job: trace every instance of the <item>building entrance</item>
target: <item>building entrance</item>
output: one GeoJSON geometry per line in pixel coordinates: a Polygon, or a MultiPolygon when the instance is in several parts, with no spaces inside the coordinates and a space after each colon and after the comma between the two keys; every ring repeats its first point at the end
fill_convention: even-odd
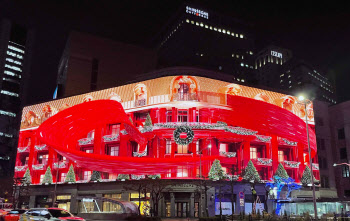
{"type": "Polygon", "coordinates": [[[179,202],[175,203],[175,205],[176,217],[188,217],[189,215],[189,203],[185,202],[179,202]]]}

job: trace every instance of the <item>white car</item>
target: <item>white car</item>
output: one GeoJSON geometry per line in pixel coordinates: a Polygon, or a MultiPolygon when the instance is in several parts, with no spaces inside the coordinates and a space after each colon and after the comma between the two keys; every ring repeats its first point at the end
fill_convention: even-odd
{"type": "Polygon", "coordinates": [[[61,220],[70,221],[85,221],[84,219],[80,217],[76,217],[67,211],[63,209],[57,208],[32,208],[34,209],[29,209],[28,211],[21,215],[19,221],[57,221],[61,220]]]}

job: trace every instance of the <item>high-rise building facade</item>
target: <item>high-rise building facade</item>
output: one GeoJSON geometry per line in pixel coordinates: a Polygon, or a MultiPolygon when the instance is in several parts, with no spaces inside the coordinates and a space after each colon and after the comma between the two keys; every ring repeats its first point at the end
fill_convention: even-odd
{"type": "Polygon", "coordinates": [[[289,50],[274,46],[270,46],[257,53],[255,60],[255,66],[257,78],[260,85],[283,90],[293,94],[306,93],[310,99],[315,99],[333,104],[336,104],[336,92],[332,82],[313,67],[313,66],[306,62],[293,57],[292,52],[289,50]]]}
{"type": "Polygon", "coordinates": [[[232,80],[243,82],[251,81],[255,78],[252,73],[253,69],[253,62],[254,36],[251,30],[251,25],[231,17],[225,16],[199,6],[183,5],[168,23],[164,27],[154,40],[158,53],[158,66],[162,68],[172,66],[190,66],[223,72],[232,75],[232,80]]]}
{"type": "Polygon", "coordinates": [[[23,95],[26,85],[26,80],[28,79],[29,53],[28,49],[31,45],[31,32],[28,32],[26,28],[11,22],[10,20],[4,19],[0,21],[0,176],[5,176],[11,174],[11,169],[14,162],[19,130],[19,124],[21,120],[21,104],[23,95]]]}
{"type": "Polygon", "coordinates": [[[128,44],[80,32],[72,31],[70,35],[62,55],[59,65],[57,80],[57,92],[58,97],[63,97],[70,96],[120,85],[133,81],[139,75],[154,70],[156,66],[157,58],[155,50],[143,48],[138,46],[128,44]]]}

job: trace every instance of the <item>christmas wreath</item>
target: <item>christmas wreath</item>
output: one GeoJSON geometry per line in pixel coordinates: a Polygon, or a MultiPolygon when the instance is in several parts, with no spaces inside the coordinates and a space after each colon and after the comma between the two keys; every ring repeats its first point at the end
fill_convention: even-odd
{"type": "Polygon", "coordinates": [[[186,125],[182,125],[184,126],[179,126],[175,129],[173,134],[176,144],[181,145],[187,145],[192,142],[194,137],[194,133],[192,129],[188,126],[186,125]],[[182,133],[186,133],[187,135],[187,137],[185,138],[180,138],[180,134],[182,133]]]}

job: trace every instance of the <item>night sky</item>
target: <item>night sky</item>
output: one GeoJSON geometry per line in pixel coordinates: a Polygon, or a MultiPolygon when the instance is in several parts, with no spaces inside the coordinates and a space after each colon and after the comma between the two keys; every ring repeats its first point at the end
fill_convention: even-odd
{"type": "MultiPolygon", "coordinates": [[[[55,86],[58,63],[70,30],[77,30],[94,34],[124,42],[143,46],[147,46],[152,38],[171,17],[185,1],[143,1],[97,1],[93,3],[86,1],[27,1],[0,1],[0,18],[10,18],[12,21],[32,27],[36,32],[31,70],[30,92],[26,103],[36,103],[51,98],[55,86]]],[[[189,1],[222,14],[238,18],[253,24],[256,37],[256,45],[257,49],[270,44],[291,49],[295,57],[302,59],[317,67],[320,72],[336,82],[338,101],[350,100],[350,89],[348,85],[350,81],[350,13],[344,5],[336,4],[315,4],[293,1],[289,4],[279,1],[273,2],[261,1],[257,3],[245,1],[189,1]]]]}

